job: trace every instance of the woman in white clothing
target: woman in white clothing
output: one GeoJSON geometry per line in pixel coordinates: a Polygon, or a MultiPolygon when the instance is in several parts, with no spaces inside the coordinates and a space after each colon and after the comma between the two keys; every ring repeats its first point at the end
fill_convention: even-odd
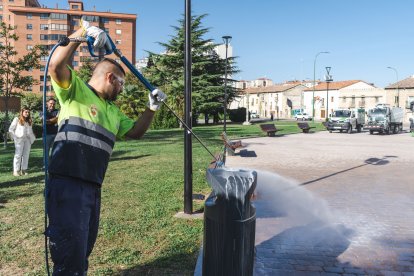
{"type": "Polygon", "coordinates": [[[27,107],[23,107],[20,113],[19,117],[14,118],[14,119],[10,126],[9,131],[10,135],[14,141],[15,145],[15,152],[13,164],[13,176],[27,175],[28,163],[31,146],[35,139],[35,136],[32,129],[32,120],[30,115],[30,111],[27,107]]]}

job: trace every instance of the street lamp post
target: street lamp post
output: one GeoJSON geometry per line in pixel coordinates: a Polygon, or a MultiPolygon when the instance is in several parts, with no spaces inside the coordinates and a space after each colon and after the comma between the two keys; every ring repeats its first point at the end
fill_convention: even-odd
{"type": "Polygon", "coordinates": [[[399,107],[399,100],[400,102],[399,97],[400,99],[399,94],[399,83],[398,85],[399,80],[398,76],[398,72],[395,68],[388,66],[387,68],[395,71],[397,80],[397,107],[399,107]]]}
{"type": "Polygon", "coordinates": [[[315,114],[314,99],[315,90],[316,82],[316,63],[317,57],[321,54],[326,54],[330,53],[327,51],[323,51],[316,54],[314,59],[313,78],[313,86],[312,103],[312,120],[314,121],[315,114]]]}
{"type": "Polygon", "coordinates": [[[226,129],[227,111],[227,75],[228,59],[228,55],[227,57],[228,51],[228,45],[232,38],[231,36],[223,36],[222,38],[225,44],[225,72],[224,99],[224,133],[226,133],[226,129]]]}
{"type": "Polygon", "coordinates": [[[325,67],[327,74],[325,76],[325,80],[327,84],[326,104],[326,121],[328,121],[329,115],[329,107],[328,109],[329,103],[329,83],[333,81],[332,76],[330,74],[331,67],[325,67]]]}
{"type": "Polygon", "coordinates": [[[249,118],[249,92],[248,94],[245,90],[246,109],[246,121],[242,124],[245,125],[250,125],[249,118]]]}

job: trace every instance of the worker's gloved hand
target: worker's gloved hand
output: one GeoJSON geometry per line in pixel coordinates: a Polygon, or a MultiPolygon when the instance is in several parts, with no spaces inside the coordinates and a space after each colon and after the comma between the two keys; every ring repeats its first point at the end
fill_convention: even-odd
{"type": "Polygon", "coordinates": [[[93,37],[95,40],[93,45],[94,51],[98,51],[103,48],[108,52],[112,50],[112,48],[106,32],[95,26],[90,25],[90,23],[82,18],[81,17],[80,24],[83,30],[83,35],[93,37]]]}
{"type": "Polygon", "coordinates": [[[150,110],[155,111],[159,110],[162,104],[162,102],[164,102],[167,97],[165,93],[158,89],[156,89],[149,93],[149,101],[148,106],[150,110]]]}

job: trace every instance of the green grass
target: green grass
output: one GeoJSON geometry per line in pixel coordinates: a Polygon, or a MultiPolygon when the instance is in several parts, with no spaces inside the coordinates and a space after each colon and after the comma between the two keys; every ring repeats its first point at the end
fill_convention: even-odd
{"type": "MultiPolygon", "coordinates": [[[[102,213],[98,239],[91,257],[89,275],[192,275],[202,240],[203,230],[203,221],[178,219],[173,216],[183,209],[183,130],[153,130],[148,132],[143,139],[135,141],[119,141],[116,145],[106,175],[102,192],[102,213]]],[[[45,275],[44,254],[44,206],[43,193],[44,185],[42,168],[42,149],[41,140],[37,140],[33,145],[29,162],[30,175],[19,177],[12,177],[12,160],[15,147],[10,143],[8,149],[0,148],[0,275],[45,275]]],[[[205,171],[212,158],[206,150],[193,137],[193,193],[209,195],[210,189],[205,180],[205,171]]],[[[202,126],[192,129],[214,154],[222,150],[222,143],[219,136],[222,130],[222,126],[202,126]]],[[[228,124],[227,133],[230,138],[259,137],[265,135],[256,124],[247,126],[228,124]]],[[[277,134],[284,135],[299,132],[295,122],[281,121],[274,121],[280,130],[277,134]]],[[[203,202],[193,200],[193,211],[202,210],[203,202]]],[[[323,129],[320,123],[316,123],[317,130],[323,129]]]]}

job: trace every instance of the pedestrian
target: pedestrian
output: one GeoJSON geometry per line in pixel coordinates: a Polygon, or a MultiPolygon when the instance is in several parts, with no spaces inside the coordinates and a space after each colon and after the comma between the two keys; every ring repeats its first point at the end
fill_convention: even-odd
{"type": "MultiPolygon", "coordinates": [[[[55,108],[56,104],[56,100],[54,98],[50,98],[47,100],[46,121],[46,152],[49,159],[50,153],[50,149],[51,149],[58,130],[58,124],[57,126],[59,110],[55,108]]],[[[40,116],[43,120],[43,112],[41,112],[40,116]]]]}
{"type": "Polygon", "coordinates": [[[29,157],[31,148],[31,146],[35,140],[35,136],[33,132],[32,125],[32,119],[30,115],[30,111],[28,107],[23,107],[20,112],[19,116],[14,118],[9,128],[9,133],[11,137],[14,141],[15,147],[15,153],[13,161],[13,175],[16,176],[27,175],[29,157]]]}
{"type": "MultiPolygon", "coordinates": [[[[112,103],[122,91],[125,80],[125,71],[119,63],[112,59],[106,58],[97,63],[90,80],[86,83],[81,80],[70,66],[71,58],[81,43],[71,42],[68,46],[57,48],[50,61],[50,74],[53,87],[60,106],[58,121],[58,130],[52,150],[46,201],[49,220],[46,234],[49,238],[49,244],[52,260],[54,264],[53,275],[86,275],[88,267],[88,258],[91,253],[97,237],[100,213],[101,187],[116,138],[121,138],[125,137],[135,139],[142,137],[149,127],[153,119],[155,111],[159,109],[166,96],[163,92],[157,89],[149,93],[149,101],[148,106],[136,122],[125,115],[112,103]]],[[[94,26],[90,26],[89,22],[81,20],[81,28],[74,32],[70,37],[90,36],[95,39],[94,48],[97,52],[110,45],[106,32],[94,26]]]]}

